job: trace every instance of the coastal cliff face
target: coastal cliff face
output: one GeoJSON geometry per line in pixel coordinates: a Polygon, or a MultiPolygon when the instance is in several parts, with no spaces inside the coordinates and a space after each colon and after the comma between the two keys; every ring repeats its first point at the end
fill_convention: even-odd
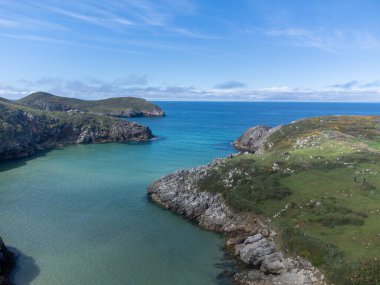
{"type": "MultiPolygon", "coordinates": [[[[205,229],[217,231],[232,237],[243,235],[247,235],[258,232],[265,228],[260,222],[260,220],[250,215],[242,215],[234,213],[224,202],[221,194],[215,194],[199,190],[199,183],[207,174],[208,165],[202,167],[179,171],[164,177],[152,183],[148,188],[148,194],[153,201],[168,209],[195,221],[205,229]]],[[[211,165],[217,165],[218,160],[211,165]]]]}
{"type": "Polygon", "coordinates": [[[111,98],[100,100],[86,100],[57,96],[44,92],[35,92],[17,101],[18,104],[32,108],[49,111],[62,111],[64,112],[72,110],[86,112],[99,115],[103,115],[115,117],[161,117],[166,115],[161,108],[156,105],[149,102],[144,99],[131,97],[125,97],[111,98]]]}
{"type": "Polygon", "coordinates": [[[10,280],[10,275],[13,268],[15,264],[15,257],[13,253],[8,250],[4,244],[0,236],[0,285],[12,285],[11,281],[10,280]]]}
{"type": "Polygon", "coordinates": [[[127,108],[123,109],[125,110],[112,111],[106,110],[102,112],[92,112],[95,114],[104,115],[114,117],[118,117],[122,118],[126,117],[130,118],[131,117],[161,117],[165,116],[165,113],[160,109],[148,111],[144,110],[135,110],[127,108]]]}
{"type": "Polygon", "coordinates": [[[151,130],[147,127],[135,123],[108,117],[80,112],[71,111],[65,112],[53,112],[36,110],[9,102],[0,102],[0,161],[8,159],[24,157],[34,155],[37,151],[51,148],[60,145],[87,143],[118,142],[136,142],[147,141],[153,138],[151,130]]]}
{"type": "Polygon", "coordinates": [[[316,284],[369,285],[378,284],[380,276],[380,241],[377,234],[380,230],[379,216],[380,200],[380,143],[380,117],[368,116],[329,116],[299,120],[287,125],[274,128],[259,126],[250,129],[234,143],[237,148],[246,152],[215,160],[206,166],[175,172],[152,183],[148,188],[148,194],[151,200],[165,208],[187,217],[206,229],[217,231],[230,237],[225,248],[234,254],[239,264],[244,265],[234,277],[236,284],[252,285],[291,284],[316,284]]]}
{"type": "Polygon", "coordinates": [[[252,153],[261,154],[265,152],[266,142],[267,144],[267,138],[273,133],[279,130],[282,126],[278,126],[273,128],[266,126],[259,125],[248,129],[243,135],[233,142],[235,148],[241,151],[247,151],[252,153]]]}
{"type": "Polygon", "coordinates": [[[304,259],[300,258],[285,257],[284,253],[276,247],[273,239],[275,235],[274,231],[264,224],[260,218],[249,213],[237,213],[227,206],[221,194],[202,191],[199,186],[201,182],[207,175],[209,169],[219,166],[223,160],[217,160],[206,166],[175,172],[152,183],[148,188],[148,195],[155,202],[165,208],[175,212],[197,222],[201,227],[222,233],[230,237],[226,246],[235,256],[238,260],[252,270],[245,270],[234,275],[234,284],[249,285],[262,284],[315,285],[324,284],[322,274],[304,259]]]}

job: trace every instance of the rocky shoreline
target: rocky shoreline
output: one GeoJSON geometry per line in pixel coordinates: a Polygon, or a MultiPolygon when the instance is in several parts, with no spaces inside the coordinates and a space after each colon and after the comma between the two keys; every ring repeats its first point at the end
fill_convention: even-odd
{"type": "Polygon", "coordinates": [[[15,256],[12,252],[8,250],[4,244],[0,236],[0,285],[12,285],[10,278],[11,271],[12,271],[15,265],[15,256]]]}
{"type": "Polygon", "coordinates": [[[144,117],[165,117],[165,113],[161,110],[146,111],[136,110],[122,110],[124,111],[110,112],[89,112],[94,114],[101,115],[115,117],[123,118],[144,117]]]}
{"type": "Polygon", "coordinates": [[[324,277],[320,271],[312,266],[308,261],[300,257],[287,256],[283,251],[276,247],[274,240],[276,233],[258,217],[251,214],[244,214],[236,213],[226,205],[221,195],[207,192],[199,191],[199,181],[206,175],[209,168],[218,166],[221,160],[216,158],[211,164],[187,170],[181,170],[166,176],[152,183],[148,188],[148,194],[151,200],[165,208],[192,220],[205,229],[219,232],[229,237],[226,247],[236,258],[240,263],[244,264],[242,270],[233,276],[234,283],[241,285],[273,285],[277,284],[300,285],[319,285],[324,284],[324,277]]]}
{"type": "Polygon", "coordinates": [[[0,103],[0,161],[31,156],[42,150],[47,150],[59,146],[72,144],[93,143],[120,142],[144,142],[156,138],[148,127],[136,123],[114,118],[75,111],[59,112],[42,111],[20,106],[9,102],[0,103]]]}

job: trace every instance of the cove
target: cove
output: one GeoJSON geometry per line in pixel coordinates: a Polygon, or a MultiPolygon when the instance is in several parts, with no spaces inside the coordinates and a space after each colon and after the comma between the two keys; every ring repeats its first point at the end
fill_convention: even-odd
{"type": "Polygon", "coordinates": [[[144,144],[107,144],[71,146],[50,151],[31,159],[19,160],[0,164],[0,234],[7,243],[19,251],[19,267],[15,275],[15,282],[20,285],[129,284],[217,284],[223,282],[216,277],[221,271],[220,264],[223,260],[223,237],[200,229],[182,218],[160,208],[149,202],[146,197],[146,187],[153,180],[173,171],[206,163],[214,158],[224,156],[234,151],[229,144],[248,127],[258,124],[274,125],[283,124],[303,117],[340,114],[380,114],[379,104],[303,103],[233,103],[158,102],[168,116],[164,118],[140,118],[132,120],[148,125],[160,140],[144,144]]]}

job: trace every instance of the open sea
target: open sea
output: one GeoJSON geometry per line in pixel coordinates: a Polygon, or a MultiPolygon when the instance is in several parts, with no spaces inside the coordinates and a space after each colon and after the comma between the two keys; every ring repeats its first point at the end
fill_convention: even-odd
{"type": "Polygon", "coordinates": [[[249,127],[258,124],[273,126],[306,117],[325,115],[380,115],[380,104],[368,103],[261,103],[199,102],[156,102],[168,115],[163,118],[135,118],[130,120],[148,125],[159,140],[142,144],[107,144],[70,146],[53,150],[32,158],[0,163],[0,233],[6,244],[17,250],[19,267],[14,277],[16,285],[162,285],[227,284],[216,277],[223,269],[224,263],[222,247],[225,241],[220,235],[203,230],[182,218],[158,207],[147,200],[146,187],[153,180],[178,169],[191,167],[207,163],[214,158],[226,156],[234,151],[230,144],[249,127]]]}

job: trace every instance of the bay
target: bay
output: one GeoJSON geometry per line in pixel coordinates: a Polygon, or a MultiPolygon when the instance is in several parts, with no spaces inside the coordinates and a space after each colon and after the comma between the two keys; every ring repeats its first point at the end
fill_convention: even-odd
{"type": "Polygon", "coordinates": [[[18,269],[15,275],[15,282],[20,285],[133,284],[141,285],[154,284],[217,284],[227,282],[218,279],[217,275],[222,271],[224,238],[217,234],[203,230],[180,217],[160,208],[148,201],[145,189],[153,180],[178,169],[191,167],[207,163],[217,157],[222,157],[234,151],[230,144],[235,139],[248,127],[259,124],[274,126],[305,117],[325,115],[380,115],[380,105],[369,103],[276,103],[262,102],[258,103],[204,102],[156,102],[168,115],[163,118],[135,118],[131,120],[150,126],[158,140],[142,144],[106,144],[70,146],[53,150],[34,157],[0,164],[0,234],[7,244],[19,251],[18,269]]]}

